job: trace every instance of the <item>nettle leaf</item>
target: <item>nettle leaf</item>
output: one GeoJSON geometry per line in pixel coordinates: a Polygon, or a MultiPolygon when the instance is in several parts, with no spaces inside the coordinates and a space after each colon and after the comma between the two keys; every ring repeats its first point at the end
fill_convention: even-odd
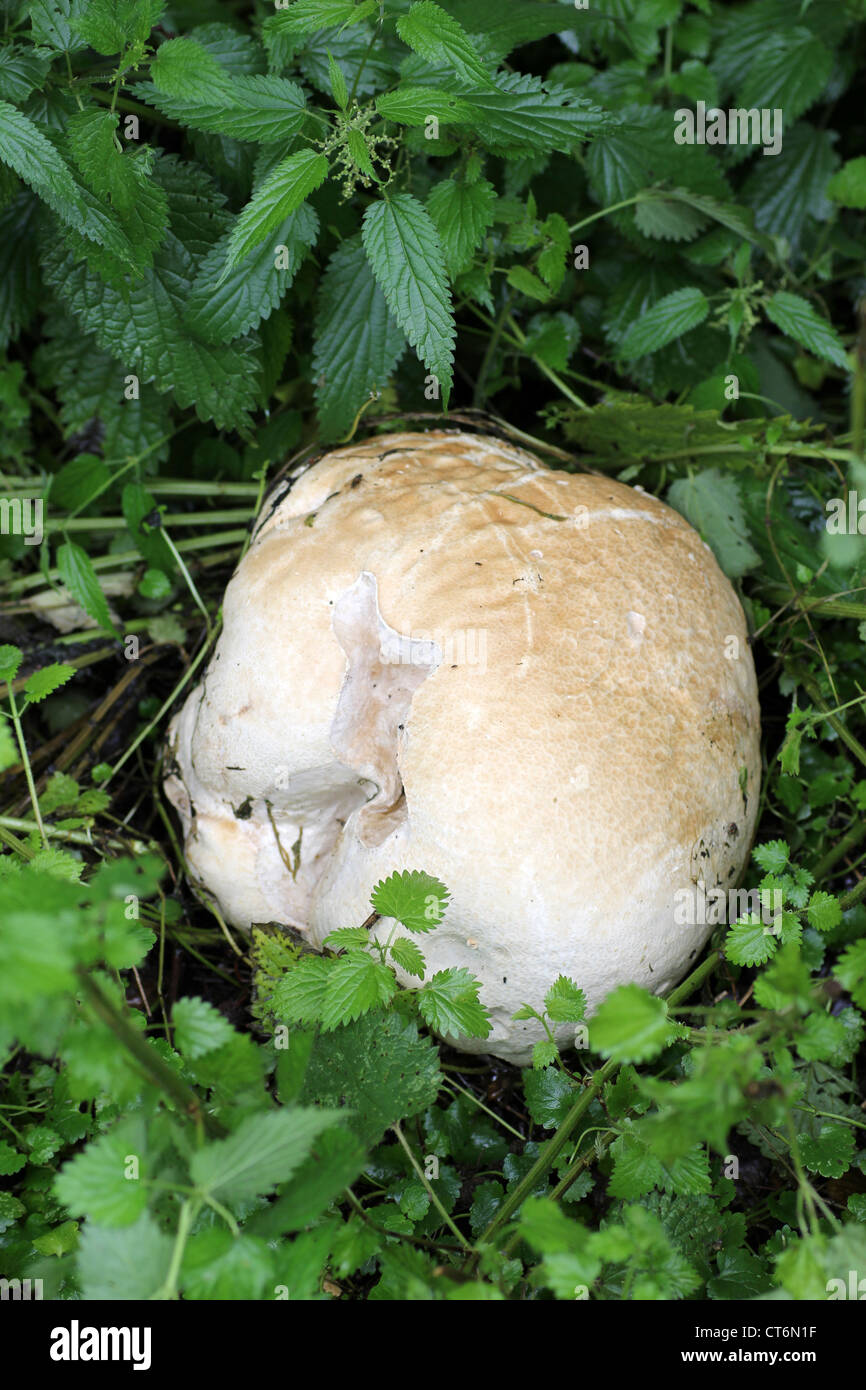
{"type": "Polygon", "coordinates": [[[312,33],[318,30],[360,23],[376,11],[376,0],[360,0],[360,4],[352,0],[293,0],[290,5],[269,16],[264,23],[265,30],[289,35],[312,33]]]}
{"type": "Polygon", "coordinates": [[[449,276],[453,277],[469,267],[474,253],[494,219],[494,212],[497,196],[493,185],[482,178],[474,183],[461,183],[448,179],[435,184],[427,198],[427,209],[438,231],[449,276]]]}
{"type": "Polygon", "coordinates": [[[555,151],[570,154],[578,143],[602,132],[617,123],[613,116],[584,97],[577,97],[565,88],[529,75],[512,73],[497,75],[495,89],[461,93],[473,106],[473,129],[484,144],[493,151],[506,151],[517,148],[523,153],[528,149],[536,152],[555,151]]]}
{"type": "Polygon", "coordinates": [[[328,161],[324,156],[311,150],[302,150],[290,155],[279,163],[263,182],[237,219],[230,233],[224,271],[224,276],[289,217],[323,181],[328,173],[328,161]]]}
{"type": "Polygon", "coordinates": [[[76,674],[76,667],[65,664],[53,663],[32,674],[27,680],[25,687],[25,695],[30,703],[38,703],[64,685],[76,674]]]}
{"type": "Polygon", "coordinates": [[[649,1060],[659,1055],[677,1035],[677,1026],[669,1018],[665,1001],[633,983],[618,988],[609,994],[590,1023],[590,1042],[592,1047],[615,1061],[635,1063],[649,1060]]]}
{"type": "Polygon", "coordinates": [[[167,0],[89,0],[81,13],[71,19],[71,27],[89,46],[102,55],[113,55],[138,42],[145,41],[165,9],[167,0]]]}
{"type": "Polygon", "coordinates": [[[32,49],[14,44],[10,44],[0,50],[0,98],[14,103],[23,102],[33,89],[41,86],[51,66],[53,55],[43,50],[32,49]]]}
{"type": "Polygon", "coordinates": [[[815,929],[823,932],[830,931],[842,921],[842,909],[838,899],[829,893],[822,891],[817,891],[811,895],[806,909],[809,923],[815,929]]]}
{"type": "Polygon", "coordinates": [[[271,238],[263,242],[224,275],[232,232],[226,233],[203,260],[190,290],[185,317],[187,325],[206,342],[227,342],[248,332],[271,314],[292,282],[308,250],[315,244],[319,227],[318,218],[310,205],[302,204],[276,227],[271,238]]]}
{"type": "Polygon", "coordinates": [[[426,210],[412,195],[403,193],[372,204],[365,213],[362,233],[364,246],[374,274],[382,289],[391,312],[419,357],[438,380],[446,409],[452,383],[455,328],[443,252],[435,226],[426,210]]]}
{"type": "MultiPolygon", "coordinates": [[[[219,76],[205,97],[196,100],[184,94],[171,95],[150,84],[134,84],[136,94],[169,118],[197,130],[224,135],[238,140],[266,144],[288,140],[299,131],[304,122],[306,111],[303,90],[295,83],[279,76],[260,74],[232,77],[208,54],[219,76]]],[[[178,44],[184,40],[171,40],[178,44]]]]}
{"type": "Polygon", "coordinates": [[[493,87],[493,82],[471,40],[456,20],[432,0],[420,0],[397,19],[397,32],[406,44],[431,64],[443,64],[451,68],[463,83],[470,86],[493,87]]]}
{"type": "Polygon", "coordinates": [[[403,86],[394,91],[377,97],[375,102],[377,110],[387,120],[410,126],[424,126],[432,116],[442,123],[455,124],[467,124],[474,119],[475,111],[471,103],[463,97],[431,88],[403,86]]]}
{"type": "Polygon", "coordinates": [[[416,994],[420,1012],[428,1026],[441,1033],[453,1036],[488,1037],[492,1027],[488,1013],[478,999],[480,984],[466,968],[449,968],[434,975],[416,994]]]}
{"type": "Polygon", "coordinates": [[[104,349],[141,377],[142,383],[153,380],[160,391],[172,390],[181,409],[194,406],[200,419],[212,419],[218,427],[237,427],[246,423],[257,402],[257,365],[249,359],[253,345],[248,339],[230,346],[205,344],[184,323],[188,287],[195,277],[194,257],[171,230],[155,255],[153,263],[124,295],[102,281],[60,247],[47,247],[43,259],[44,275],[87,332],[91,332],[104,349]]]}
{"type": "Polygon", "coordinates": [[[787,336],[817,356],[845,370],[849,367],[848,357],[844,345],[832,325],[822,318],[807,300],[786,291],[778,291],[766,302],[765,309],[768,318],[787,336]]]}
{"type": "Polygon", "coordinates": [[[684,287],[666,295],[649,309],[645,311],[625,334],[618,344],[618,355],[625,360],[634,360],[652,353],[702,323],[709,315],[709,303],[703,292],[696,287],[684,287]]]}
{"type": "Polygon", "coordinates": [[[469,34],[483,34],[488,45],[503,59],[517,46],[576,28],[574,16],[552,12],[549,6],[536,0],[509,0],[506,6],[499,0],[445,0],[445,7],[469,34]]]}
{"type": "Polygon", "coordinates": [[[568,977],[560,975],[545,995],[544,1003],[546,1012],[552,1022],[580,1022],[585,1016],[587,1000],[584,992],[568,977]]]}
{"type": "Polygon", "coordinates": [[[227,1139],[205,1145],[194,1153],[190,1165],[191,1175],[197,1187],[211,1196],[232,1203],[268,1193],[291,1177],[309,1153],[317,1136],[340,1120],[339,1113],[326,1109],[285,1108],[278,1111],[255,1114],[245,1119],[227,1139]]]}
{"type": "Polygon", "coordinates": [[[368,928],[363,927],[350,927],[348,928],[339,928],[331,932],[324,940],[322,944],[335,951],[342,950],[352,946],[365,947],[369,944],[370,937],[368,928]]]}
{"type": "Polygon", "coordinates": [[[0,158],[49,205],[58,217],[86,237],[105,247],[128,263],[134,262],[134,251],[122,229],[107,211],[96,203],[76,181],[68,165],[54,145],[31,120],[7,102],[0,101],[0,158]]]}
{"type": "Polygon", "coordinates": [[[320,1023],[326,1031],[352,1021],[375,1008],[385,1005],[397,991],[398,987],[393,973],[364,950],[351,949],[335,962],[330,964],[326,989],[320,1008],[320,1023]]]}
{"type": "Polygon", "coordinates": [[[57,52],[72,53],[85,47],[87,42],[73,30],[73,21],[79,19],[86,8],[87,0],[30,0],[28,8],[33,38],[36,43],[47,46],[57,52]]]}
{"type": "Polygon", "coordinates": [[[790,848],[786,841],[776,840],[757,845],[752,849],[752,856],[765,873],[778,875],[784,871],[790,858],[790,848]]]}
{"type": "Polygon", "coordinates": [[[2,644],[0,648],[0,679],[10,684],[14,680],[23,659],[23,652],[16,646],[9,644],[2,644]]]}
{"type": "Polygon", "coordinates": [[[370,895],[371,906],[383,917],[396,919],[412,933],[423,934],[432,931],[442,922],[448,902],[450,892],[439,880],[421,870],[395,872],[377,884],[370,895]]]}
{"type": "Polygon", "coordinates": [[[116,633],[106,598],[101,588],[90,558],[85,550],[75,543],[68,541],[58,547],[56,560],[61,580],[71,596],[100,627],[116,633]]]}
{"type": "Polygon", "coordinates": [[[109,197],[119,211],[128,211],[136,197],[139,182],[132,159],[125,157],[118,146],[116,135],[119,119],[118,114],[102,109],[85,109],[71,118],[67,127],[70,146],[77,165],[95,193],[109,197]]]}
{"type": "Polygon", "coordinates": [[[712,468],[676,480],[668,490],[667,501],[691,523],[712,549],[720,566],[729,578],[739,578],[760,563],[760,556],[748,540],[748,527],[736,478],[712,468]]]}
{"type": "Polygon", "coordinates": [[[533,1121],[544,1128],[552,1129],[558,1127],[564,1120],[576,1098],[576,1085],[567,1074],[560,1070],[535,1068],[531,1071],[524,1071],[523,1078],[526,1104],[533,1121]]]}
{"type": "Polygon", "coordinates": [[[0,350],[4,350],[30,322],[38,308],[38,258],[35,234],[40,211],[40,202],[27,188],[13,197],[5,207],[0,208],[0,350]]]}
{"type": "Polygon", "coordinates": [[[55,1181],[55,1191],[58,1199],[72,1215],[88,1216],[93,1221],[109,1226],[126,1226],[138,1220],[147,1207],[148,1190],[141,1167],[135,1180],[129,1177],[129,1156],[134,1156],[142,1166],[145,1130],[141,1119],[130,1119],[120,1123],[107,1133],[89,1143],[85,1149],[64,1166],[55,1181]]]}
{"type": "Polygon", "coordinates": [[[177,1001],[172,1010],[175,1046],[186,1057],[197,1058],[229,1042],[234,1032],[232,1026],[214,1006],[197,997],[186,997],[177,1001]]]}
{"type": "Polygon", "coordinates": [[[830,180],[826,188],[826,195],[844,207],[860,209],[866,208],[866,156],[860,156],[847,161],[842,167],[830,180]]]}
{"type": "Polygon", "coordinates": [[[840,160],[833,150],[836,132],[816,129],[804,121],[785,133],[783,148],[779,155],[758,160],[740,189],[740,199],[753,208],[756,225],[761,231],[784,238],[798,254],[807,235],[811,219],[826,221],[835,213],[834,205],[826,195],[827,185],[840,160]]]}
{"type": "Polygon", "coordinates": [[[866,937],[850,945],[841,953],[834,969],[834,973],[841,983],[850,993],[855,1003],[866,1009],[866,937]]]}
{"type": "Polygon", "coordinates": [[[315,382],[319,421],[325,438],[337,438],[347,432],[360,408],[373,392],[383,391],[406,346],[405,334],[389,314],[386,299],[374,276],[360,239],[356,237],[340,244],[331,257],[320,284],[312,371],[315,382]]]}
{"type": "Polygon", "coordinates": [[[86,1222],[81,1235],[77,1265],[82,1297],[89,1300],[148,1300],[162,1290],[168,1277],[176,1244],[175,1237],[163,1232],[149,1213],[145,1211],[135,1223],[122,1229],[106,1229],[92,1222],[86,1222]]]}
{"type": "Polygon", "coordinates": [[[214,104],[222,95],[231,92],[231,78],[205,46],[189,36],[181,36],[162,43],[150,63],[150,75],[154,89],[165,96],[176,97],[191,103],[214,104]]]}
{"type": "Polygon", "coordinates": [[[727,934],[725,944],[725,954],[728,960],[737,965],[750,966],[761,964],[767,961],[776,951],[777,943],[772,931],[762,922],[759,916],[752,914],[750,916],[732,926],[727,934]]]}
{"type": "Polygon", "coordinates": [[[756,108],[783,109],[785,125],[791,125],[820,95],[830,76],[833,65],[833,54],[808,28],[799,26],[777,32],[765,32],[742,85],[737,90],[737,99],[733,104],[739,108],[756,108]]]}
{"type": "Polygon", "coordinates": [[[306,1072],[300,1099],[305,1104],[338,1107],[349,1128],[372,1148],[389,1126],[434,1106],[441,1082],[437,1050],[429,1038],[419,1036],[417,1025],[393,1011],[385,1013],[377,1011],[333,1032],[317,1036],[306,1072]]]}
{"type": "Polygon", "coordinates": [[[389,953],[395,964],[408,974],[422,979],[427,965],[423,955],[416,943],[407,937],[399,937],[393,942],[389,953]]]}

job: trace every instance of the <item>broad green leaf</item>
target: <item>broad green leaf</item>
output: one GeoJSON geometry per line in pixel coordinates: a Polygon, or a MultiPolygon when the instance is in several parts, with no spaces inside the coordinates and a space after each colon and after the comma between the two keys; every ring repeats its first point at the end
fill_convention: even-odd
{"type": "Polygon", "coordinates": [[[208,95],[193,99],[186,95],[167,94],[148,84],[136,84],[134,92],[169,118],[196,130],[224,135],[239,140],[264,144],[287,141],[302,127],[305,117],[305,105],[302,89],[295,83],[279,76],[260,74],[232,77],[215,62],[219,81],[210,85],[210,79],[203,79],[203,89],[211,88],[208,95]]]}
{"type": "Polygon", "coordinates": [[[320,283],[317,311],[316,336],[312,368],[316,387],[317,411],[325,439],[339,438],[348,431],[359,409],[374,391],[382,392],[406,346],[405,335],[389,314],[385,297],[374,277],[359,237],[338,245],[331,258],[320,283]]]}
{"type": "Polygon", "coordinates": [[[74,542],[66,542],[57,548],[57,565],[61,580],[71,596],[100,627],[115,631],[107,601],[101,588],[90,558],[85,550],[74,542]]]}
{"type": "Polygon", "coordinates": [[[157,91],[185,102],[215,105],[221,95],[231,92],[231,80],[214,56],[192,37],[183,36],[170,39],[160,45],[150,64],[150,77],[157,91]]]}
{"type": "Polygon", "coordinates": [[[80,18],[86,8],[87,0],[30,0],[28,8],[34,42],[61,53],[72,53],[86,47],[85,41],[73,28],[73,22],[80,18]]]}
{"type": "Polygon", "coordinates": [[[212,1227],[195,1233],[185,1245],[179,1281],[185,1300],[233,1300],[256,1301],[271,1297],[276,1283],[275,1254],[265,1241],[243,1232],[236,1236],[225,1227],[212,1227]]]}
{"type": "Polygon", "coordinates": [[[394,962],[407,973],[420,979],[424,976],[426,965],[424,957],[416,943],[407,937],[398,937],[393,943],[390,949],[390,955],[394,962]]]}
{"type": "Polygon", "coordinates": [[[240,214],[231,231],[225,265],[224,276],[288,218],[323,181],[328,172],[328,161],[324,156],[311,150],[302,150],[290,155],[278,164],[240,214]]]}
{"type": "Polygon", "coordinates": [[[866,156],[859,156],[847,161],[837,173],[830,179],[826,189],[827,196],[844,207],[860,209],[866,208],[866,156]]]}
{"type": "Polygon", "coordinates": [[[411,932],[423,934],[434,930],[442,921],[448,904],[449,890],[437,879],[421,871],[396,871],[377,884],[371,894],[371,905],[383,917],[396,919],[411,932]]]}
{"type": "Polygon", "coordinates": [[[470,266],[474,254],[486,231],[492,225],[497,193],[492,184],[482,179],[470,184],[447,179],[435,184],[428,196],[427,209],[437,229],[449,275],[453,277],[470,266]]]}
{"type": "Polygon", "coordinates": [[[850,1167],[856,1145],[854,1131],[845,1124],[834,1122],[823,1122],[817,1137],[807,1134],[801,1134],[798,1142],[801,1158],[808,1169],[826,1178],[840,1178],[850,1167]]]}
{"type": "Polygon", "coordinates": [[[563,1121],[576,1099],[576,1088],[570,1077],[563,1070],[548,1068],[523,1072],[526,1105],[534,1123],[549,1129],[557,1128],[563,1121]]]}
{"type": "Polygon", "coordinates": [[[807,908],[807,915],[810,926],[819,931],[830,931],[842,921],[842,909],[838,898],[824,891],[817,891],[812,894],[809,900],[807,908]]]}
{"type": "Polygon", "coordinates": [[[480,984],[466,968],[451,968],[436,973],[417,993],[418,1006],[422,1016],[429,1026],[440,1033],[453,1036],[488,1037],[492,1027],[488,1013],[479,1000],[480,984]]]}
{"type": "Polygon", "coordinates": [[[145,1143],[145,1127],[141,1120],[129,1119],[122,1122],[97,1139],[91,1141],[85,1149],[65,1164],[55,1181],[55,1191],[59,1200],[72,1215],[85,1216],[96,1223],[107,1226],[127,1226],[138,1220],[147,1207],[148,1188],[145,1182],[148,1172],[142,1151],[145,1143]]]}
{"type": "Polygon", "coordinates": [[[35,672],[28,678],[24,688],[26,697],[30,703],[37,703],[51,694],[68,682],[76,673],[76,668],[70,665],[54,663],[35,672]]]}
{"type": "Polygon", "coordinates": [[[71,21],[73,30],[95,51],[104,55],[116,54],[135,44],[145,41],[165,9],[167,0],[88,0],[81,13],[71,21]]]}
{"type": "Polygon", "coordinates": [[[650,1060],[659,1055],[675,1035],[675,1027],[669,1018],[665,1001],[634,984],[628,984],[615,989],[604,1001],[590,1023],[590,1044],[593,1049],[618,1062],[636,1063],[650,1060]]]}
{"type": "Polygon", "coordinates": [[[467,124],[473,120],[474,108],[464,97],[424,87],[399,87],[394,91],[376,97],[376,108],[386,120],[411,126],[424,126],[433,116],[441,123],[456,124],[467,124]]]}
{"type": "Polygon", "coordinates": [[[373,1009],[385,1005],[395,994],[398,987],[392,971],[377,961],[364,950],[351,949],[329,967],[326,991],[322,1002],[320,1016],[321,1026],[327,1031],[354,1020],[373,1009]]]}
{"type": "Polygon", "coordinates": [[[742,83],[737,89],[735,106],[739,108],[782,109],[786,126],[792,125],[807,108],[813,104],[827,84],[833,65],[833,56],[829,49],[805,27],[796,26],[777,33],[769,32],[765,34],[742,83]]]}
{"type": "Polygon", "coordinates": [[[431,64],[443,64],[449,66],[464,85],[471,86],[492,87],[493,83],[472,42],[459,23],[432,0],[420,0],[397,19],[397,30],[401,38],[416,52],[431,64]]]}
{"type": "Polygon", "coordinates": [[[267,30],[292,34],[312,33],[318,30],[360,23],[374,13],[376,6],[375,0],[360,0],[360,4],[352,0],[291,0],[290,4],[267,17],[264,24],[267,30]]]}
{"type": "Polygon", "coordinates": [[[222,1046],[230,1040],[233,1034],[232,1026],[215,1007],[204,1000],[196,997],[184,997],[175,1003],[172,1013],[175,1045],[183,1056],[197,1058],[222,1046]]]}
{"type": "Polygon", "coordinates": [[[554,1022],[579,1022],[585,1017],[586,1007],[586,995],[568,976],[560,975],[545,995],[545,1009],[550,1020],[554,1022]]]}
{"type": "Polygon", "coordinates": [[[161,1231],[153,1217],[147,1211],[133,1224],[120,1229],[107,1229],[86,1221],[82,1232],[77,1265],[83,1299],[90,1300],[132,1301],[137,1302],[149,1299],[161,1291],[168,1277],[176,1242],[173,1236],[161,1231]]]}
{"type": "Polygon", "coordinates": [[[93,496],[104,490],[111,480],[111,475],[103,460],[93,454],[83,452],[63,466],[53,478],[50,496],[51,504],[70,512],[86,505],[93,496]]]}
{"type": "Polygon", "coordinates": [[[727,934],[725,944],[725,954],[732,963],[743,966],[750,966],[765,963],[775,952],[777,942],[772,932],[757,915],[753,914],[731,927],[727,934]]]}
{"type": "Polygon", "coordinates": [[[483,143],[495,152],[515,149],[572,153],[578,143],[600,133],[615,123],[612,116],[590,101],[554,84],[529,75],[511,73],[497,75],[495,89],[463,91],[459,95],[471,104],[473,111],[472,127],[483,143]]]}
{"type": "Polygon", "coordinates": [[[185,321],[204,341],[226,343],[254,328],[274,310],[291,284],[309,248],[315,243],[318,232],[318,218],[310,205],[302,204],[276,227],[270,239],[264,241],[239,263],[223,274],[231,238],[230,231],[214,246],[201,263],[189,293],[185,321]]]}
{"type": "Polygon", "coordinates": [[[316,1109],[286,1108],[281,1110],[254,1114],[245,1119],[227,1139],[209,1143],[192,1154],[190,1169],[194,1184],[210,1196],[232,1203],[270,1193],[278,1185],[288,1180],[308,1155],[317,1136],[340,1118],[335,1112],[324,1108],[316,1109]]]}
{"type": "Polygon", "coordinates": [[[817,312],[808,301],[798,295],[785,291],[777,291],[767,302],[765,307],[768,318],[786,335],[818,357],[831,362],[844,370],[848,369],[848,358],[844,345],[832,325],[817,312]]]}
{"type": "Polygon", "coordinates": [[[412,195],[403,193],[372,204],[363,216],[363,242],[373,272],[384,293],[389,308],[420,359],[437,378],[446,409],[451,389],[455,330],[444,259],[437,231],[427,211],[412,195]]]}
{"type": "Polygon", "coordinates": [[[19,647],[9,644],[0,645],[0,679],[10,684],[14,680],[23,659],[23,653],[19,647]]]}
{"type": "Polygon", "coordinates": [[[651,354],[704,321],[709,313],[709,304],[703,292],[695,287],[686,287],[667,294],[649,309],[645,311],[625,334],[618,346],[619,355],[625,360],[633,360],[651,354]]]}
{"type": "Polygon", "coordinates": [[[739,578],[760,563],[760,557],[748,539],[749,533],[737,479],[714,468],[708,468],[676,480],[668,490],[667,502],[688,520],[712,549],[721,568],[730,579],[739,578]]]}
{"type": "Polygon", "coordinates": [[[306,1073],[300,1100],[305,1104],[348,1108],[342,1112],[349,1128],[372,1148],[390,1125],[424,1111],[435,1103],[441,1080],[437,1050],[428,1038],[419,1037],[417,1026],[392,1011],[372,1013],[345,1027],[317,1037],[306,1073]]]}

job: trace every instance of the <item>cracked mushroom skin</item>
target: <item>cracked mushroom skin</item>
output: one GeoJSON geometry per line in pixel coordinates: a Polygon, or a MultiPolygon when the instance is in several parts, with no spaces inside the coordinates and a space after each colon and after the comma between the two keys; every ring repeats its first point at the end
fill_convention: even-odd
{"type": "MultiPolygon", "coordinates": [[[[749,851],[759,794],[759,714],[755,676],[742,608],[708,547],[680,515],[644,492],[598,476],[552,471],[529,454],[492,438],[441,431],[385,436],[335,450],[274,490],[224,598],[224,627],[206,673],[170,726],[167,793],[182,818],[189,871],[236,927],[275,922],[299,929],[317,947],[331,930],[365,920],[373,886],[396,869],[423,869],[444,881],[452,895],[443,923],[423,940],[428,973],[461,965],[478,977],[493,1024],[488,1039],[456,1039],[456,1045],[525,1065],[542,1030],[535,1020],[511,1020],[523,1002],[538,1007],[558,974],[570,976],[586,993],[591,1014],[609,991],[628,981],[664,993],[692,966],[712,928],[702,920],[700,889],[735,888],[749,851]]],[[[564,1046],[575,1040],[573,1024],[556,1031],[564,1046]]]]}

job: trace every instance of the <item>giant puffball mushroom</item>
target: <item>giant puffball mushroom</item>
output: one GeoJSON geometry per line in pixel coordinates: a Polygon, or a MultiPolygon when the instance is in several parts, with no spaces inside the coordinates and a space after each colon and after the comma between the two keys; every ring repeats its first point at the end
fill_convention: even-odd
{"type": "MultiPolygon", "coordinates": [[[[182,817],[188,870],[236,927],[275,922],[299,929],[318,947],[331,930],[365,920],[372,888],[396,869],[422,869],[445,882],[452,896],[442,924],[423,940],[429,976],[446,967],[465,966],[478,978],[493,1022],[489,1039],[452,1039],[463,1049],[526,1064],[542,1029],[534,1020],[511,1020],[523,1002],[538,1008],[557,975],[570,976],[586,993],[591,1013],[616,986],[632,981],[662,994],[689,969],[712,929],[699,909],[701,889],[734,888],[749,851],[759,792],[759,713],[754,670],[741,606],[708,547],[682,517],[652,496],[604,477],[550,470],[531,455],[491,437],[436,431],[382,436],[335,450],[275,489],[225,595],[223,629],[206,674],[170,726],[167,792],[182,817]]],[[[556,1032],[562,1044],[574,1041],[573,1024],[556,1032]]]]}

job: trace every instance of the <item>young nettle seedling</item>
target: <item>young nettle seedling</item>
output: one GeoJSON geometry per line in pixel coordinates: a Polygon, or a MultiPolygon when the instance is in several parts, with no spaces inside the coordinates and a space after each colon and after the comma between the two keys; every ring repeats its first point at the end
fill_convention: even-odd
{"type": "MultiPolygon", "coordinates": [[[[427,969],[424,954],[412,938],[435,931],[444,918],[450,892],[440,881],[421,871],[401,871],[378,883],[369,898],[373,911],[363,925],[336,929],[323,940],[326,955],[303,955],[276,986],[272,1005],[275,1016],[289,1023],[319,1024],[326,1032],[354,1020],[373,1009],[387,1007],[398,995],[397,971],[422,980],[427,969]],[[377,933],[380,922],[394,922],[382,941],[377,933]],[[401,926],[412,935],[398,934],[401,926]]],[[[401,1004],[416,1011],[429,1027],[442,1035],[486,1038],[490,1031],[489,1014],[479,1000],[480,984],[466,968],[454,967],[437,972],[418,989],[400,996],[401,1004]]]]}
{"type": "Polygon", "coordinates": [[[3,721],[0,725],[0,770],[13,766],[17,759],[16,748],[22,762],[35,818],[43,844],[47,843],[29,757],[23,733],[22,718],[28,707],[41,701],[65,684],[75,673],[76,668],[70,665],[55,663],[34,672],[27,679],[23,688],[23,698],[19,706],[14,689],[14,683],[24,655],[18,647],[4,644],[0,649],[0,681],[6,682],[6,695],[8,710],[0,706],[3,721]]]}
{"type": "Polygon", "coordinates": [[[515,1021],[534,1019],[538,1021],[547,1035],[534,1044],[532,1055],[532,1065],[535,1070],[555,1063],[562,1067],[560,1050],[554,1031],[555,1026],[569,1023],[577,1025],[576,1035],[585,1047],[586,1028],[580,1029],[586,1014],[587,1001],[584,992],[568,977],[560,975],[544,996],[544,1010],[540,1012],[530,1005],[524,1004],[512,1015],[515,1021]]]}

